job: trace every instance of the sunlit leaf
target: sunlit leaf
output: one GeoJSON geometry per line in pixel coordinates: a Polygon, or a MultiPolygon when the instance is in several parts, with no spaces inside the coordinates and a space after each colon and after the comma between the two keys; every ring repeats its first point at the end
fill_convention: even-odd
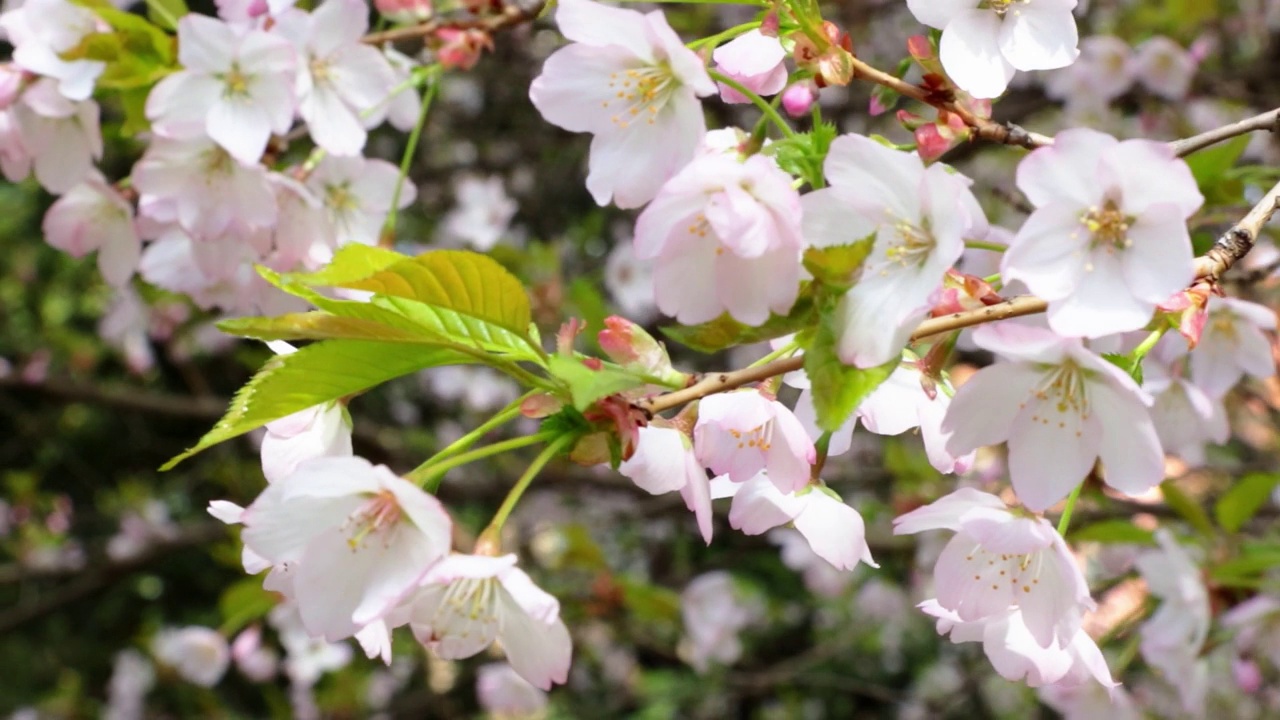
{"type": "Polygon", "coordinates": [[[901,361],[897,358],[880,366],[864,369],[845,364],[839,359],[836,349],[836,334],[831,313],[826,313],[821,319],[812,339],[806,347],[804,369],[812,384],[812,394],[819,428],[828,431],[836,431],[848,419],[864,399],[889,377],[901,361]]]}
{"type": "Polygon", "coordinates": [[[1280,482],[1280,474],[1252,473],[1242,478],[1229,489],[1215,504],[1215,515],[1220,526],[1229,532],[1236,532],[1256,514],[1270,498],[1272,492],[1280,482]]]}

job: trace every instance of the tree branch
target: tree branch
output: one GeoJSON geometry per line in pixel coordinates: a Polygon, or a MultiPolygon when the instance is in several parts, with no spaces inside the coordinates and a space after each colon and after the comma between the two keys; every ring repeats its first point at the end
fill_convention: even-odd
{"type": "Polygon", "coordinates": [[[1268,130],[1274,133],[1280,132],[1280,108],[1183,139],[1170,142],[1169,146],[1179,158],[1222,141],[1241,135],[1260,130],[1268,130]]]}

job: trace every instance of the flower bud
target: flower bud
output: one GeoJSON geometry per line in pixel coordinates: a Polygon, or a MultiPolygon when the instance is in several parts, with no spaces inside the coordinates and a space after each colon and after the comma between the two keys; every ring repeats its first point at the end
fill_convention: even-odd
{"type": "Polygon", "coordinates": [[[641,327],[622,317],[612,315],[605,320],[606,328],[599,333],[598,342],[607,356],[627,370],[656,378],[673,385],[685,385],[687,376],[673,368],[665,348],[641,327]]]}
{"type": "Polygon", "coordinates": [[[483,51],[493,49],[492,38],[486,31],[473,29],[465,30],[445,28],[435,32],[435,37],[439,44],[435,46],[436,57],[444,67],[469,70],[477,63],[483,51]]]}
{"type": "Polygon", "coordinates": [[[802,81],[788,87],[782,94],[782,105],[785,112],[792,117],[800,117],[806,115],[810,110],[813,104],[817,100],[818,94],[817,85],[809,81],[802,81]]]}

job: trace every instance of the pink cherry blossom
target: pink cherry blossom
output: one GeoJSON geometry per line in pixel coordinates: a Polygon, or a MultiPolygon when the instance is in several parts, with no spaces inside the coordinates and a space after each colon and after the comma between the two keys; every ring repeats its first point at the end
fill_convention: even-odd
{"type": "Polygon", "coordinates": [[[939,58],[947,74],[961,88],[976,98],[995,98],[1004,92],[1016,70],[1026,71],[1055,69],[1070,65],[1077,57],[1078,32],[1072,12],[1078,0],[1029,0],[1015,3],[1003,0],[988,3],[977,0],[908,0],[908,8],[919,21],[942,31],[939,47],[939,58]]]}
{"type": "Polygon", "coordinates": [[[561,1],[556,17],[562,34],[574,43],[551,54],[530,89],[530,98],[546,120],[571,132],[593,133],[587,187],[598,205],[612,201],[621,208],[639,208],[655,196],[662,184],[692,158],[706,127],[699,98],[717,91],[697,54],[686,48],[659,10],[644,15],[634,10],[609,7],[586,0],[561,1]]]}
{"type": "Polygon", "coordinates": [[[549,690],[553,684],[566,682],[572,653],[571,641],[567,628],[559,616],[559,601],[536,586],[516,564],[515,555],[496,557],[454,554],[439,562],[425,576],[417,593],[409,602],[408,619],[415,636],[441,658],[453,660],[473,656],[498,640],[515,671],[529,683],[543,690],[549,690]]]}
{"type": "Polygon", "coordinates": [[[705,672],[712,664],[731,665],[741,657],[742,649],[739,633],[759,619],[760,609],[738,587],[732,575],[724,571],[711,571],[693,578],[681,594],[681,612],[684,622],[685,636],[680,645],[680,655],[699,672],[705,672]]]}
{"type": "MultiPolygon", "coordinates": [[[[716,48],[712,54],[712,59],[716,62],[718,71],[743,85],[758,95],[770,97],[785,88],[788,74],[784,62],[787,54],[777,36],[766,36],[758,29],[753,29],[716,48]]],[[[736,90],[724,84],[718,84],[721,99],[728,103],[748,103],[752,101],[736,90]]]]}
{"type": "Polygon", "coordinates": [[[813,443],[795,415],[781,403],[766,397],[756,390],[744,390],[713,395],[700,401],[698,419],[694,429],[694,444],[699,461],[717,475],[726,475],[734,483],[747,482],[762,470],[767,470],[770,481],[783,493],[804,488],[809,482],[810,467],[817,458],[813,443]]]}
{"type": "Polygon", "coordinates": [[[1002,278],[1022,280],[1033,293],[1049,301],[1048,323],[1058,334],[1091,338],[1138,329],[1149,322],[1155,307],[1193,280],[1192,249],[1185,221],[1204,201],[1185,162],[1175,157],[1166,144],[1145,140],[1120,141],[1088,128],[1060,132],[1052,146],[1033,151],[1017,167],[1017,185],[1037,208],[1017,233],[1002,261],[1002,278]]]}
{"type": "Polygon", "coordinates": [[[1243,300],[1227,297],[1210,300],[1209,315],[1198,346],[1190,355],[1191,379],[1212,398],[1221,398],[1247,374],[1258,378],[1268,378],[1277,374],[1271,348],[1273,339],[1267,333],[1276,329],[1276,313],[1271,308],[1243,300]]]}
{"type": "Polygon", "coordinates": [[[510,718],[535,717],[545,712],[548,702],[547,694],[529,683],[523,678],[508,663],[488,663],[476,669],[476,689],[478,704],[493,717],[510,718]]]}
{"type": "Polygon", "coordinates": [[[32,159],[26,141],[23,137],[16,106],[0,112],[0,170],[9,182],[20,182],[30,174],[32,167],[32,159]]]}
{"type": "MultiPolygon", "coordinates": [[[[398,168],[387,161],[358,157],[329,157],[323,160],[309,176],[306,183],[307,187],[320,198],[333,228],[335,242],[337,247],[352,243],[377,245],[382,228],[391,209],[399,172],[398,168]]],[[[398,199],[398,208],[403,209],[413,203],[416,193],[415,185],[407,179],[403,182],[398,199]]]]}
{"type": "Polygon", "coordinates": [[[981,369],[956,392],[941,429],[953,433],[946,446],[955,455],[1008,440],[1010,480],[1021,502],[1033,511],[1043,511],[1068,495],[1101,458],[1106,484],[1126,494],[1141,494],[1164,479],[1163,453],[1147,408],[1153,401],[1124,371],[1084,347],[1079,339],[1063,339],[1044,329],[1013,323],[981,326],[973,335],[976,344],[1010,360],[981,369]]]}
{"type": "Polygon", "coordinates": [[[1200,568],[1166,529],[1156,531],[1156,538],[1161,548],[1141,554],[1135,563],[1151,594],[1161,599],[1161,606],[1140,628],[1140,650],[1147,663],[1161,670],[1178,686],[1188,710],[1199,704],[1189,684],[1185,686],[1181,679],[1190,677],[1209,632],[1211,621],[1211,611],[1208,593],[1201,576],[1200,568]]]}
{"type": "Polygon", "coordinates": [[[86,7],[64,0],[26,0],[23,4],[0,16],[0,27],[14,47],[13,64],[31,73],[57,80],[57,92],[70,101],[84,101],[91,97],[96,80],[106,67],[106,62],[94,60],[64,60],[62,55],[76,48],[90,34],[108,31],[107,26],[86,7]]]}
{"type": "Polygon", "coordinates": [[[1193,465],[1202,465],[1205,461],[1205,445],[1210,444],[1223,444],[1229,439],[1230,431],[1226,411],[1221,400],[1210,397],[1198,386],[1175,374],[1162,363],[1149,355],[1144,367],[1143,389],[1155,398],[1150,412],[1160,443],[1167,453],[1174,454],[1193,465]]]}
{"type": "Polygon", "coordinates": [[[187,14],[178,23],[178,55],[184,69],[165,78],[153,88],[147,100],[146,113],[157,136],[189,140],[206,135],[242,163],[255,163],[261,158],[270,135],[287,133],[293,117],[296,52],[286,39],[262,31],[238,29],[207,16],[187,14]]]}
{"type": "Polygon", "coordinates": [[[891,149],[867,137],[850,134],[835,139],[823,167],[831,186],[804,195],[804,235],[816,247],[844,246],[874,235],[874,244],[859,281],[841,300],[836,313],[840,331],[837,349],[842,362],[864,368],[881,365],[898,356],[915,326],[928,313],[930,296],[942,285],[944,272],[962,256],[965,236],[986,234],[986,219],[963,178],[941,164],[925,168],[918,156],[891,149]]]}
{"type": "Polygon", "coordinates": [[[311,136],[317,145],[336,156],[357,155],[365,145],[367,121],[364,114],[386,102],[397,82],[397,76],[385,56],[375,48],[360,41],[368,29],[368,5],[362,0],[326,0],[310,14],[295,10],[282,15],[275,30],[292,42],[299,55],[297,82],[298,112],[306,122],[311,136]]]}
{"type": "Polygon", "coordinates": [[[251,681],[259,683],[271,681],[275,676],[280,662],[278,656],[272,648],[263,645],[261,625],[254,624],[239,633],[230,645],[231,656],[238,670],[251,681]]]}
{"type": "Polygon", "coordinates": [[[322,457],[303,464],[294,473],[269,485],[242,514],[244,545],[276,568],[268,579],[268,589],[278,589],[296,601],[306,631],[333,641],[349,636],[385,615],[417,585],[430,566],[449,552],[451,521],[437,500],[382,466],[374,466],[359,457],[322,457]],[[334,585],[333,578],[342,578],[342,583],[334,585]]]}
{"type": "Polygon", "coordinates": [[[913,534],[929,530],[948,529],[956,532],[938,558],[934,570],[936,605],[967,623],[1003,617],[1011,607],[1020,610],[1020,622],[1041,648],[1066,647],[1079,630],[1084,612],[1095,609],[1083,575],[1060,534],[1046,520],[1013,514],[998,497],[969,488],[961,488],[937,501],[894,519],[895,534],[913,534]]]}
{"type": "Polygon", "coordinates": [[[139,192],[140,215],[161,223],[175,222],[188,232],[202,239],[217,237],[237,228],[257,229],[271,227],[277,221],[278,213],[273,187],[264,168],[255,164],[243,164],[209,139],[175,140],[156,138],[134,167],[131,175],[134,186],[139,192]]]}
{"type": "Polygon", "coordinates": [[[107,282],[118,287],[124,285],[133,274],[140,260],[141,244],[133,222],[133,208],[94,169],[84,182],[72,188],[49,208],[43,220],[42,229],[48,243],[76,257],[81,257],[90,252],[98,251],[98,266],[107,282]]]}
{"type": "Polygon", "coordinates": [[[1095,35],[1083,39],[1080,43],[1080,55],[1076,62],[1067,67],[1047,73],[1045,79],[1045,92],[1050,97],[1073,105],[1102,102],[1106,103],[1122,95],[1132,87],[1136,71],[1130,46],[1122,39],[1107,35],[1095,35]]]}
{"type": "Polygon", "coordinates": [[[268,482],[275,482],[290,475],[304,462],[319,457],[337,457],[350,456],[352,452],[350,420],[341,404],[335,402],[327,405],[316,406],[268,423],[266,427],[267,432],[262,442],[261,455],[264,474],[268,482]]]}
{"type": "Polygon", "coordinates": [[[1053,642],[1047,648],[1038,644],[1025,624],[1023,612],[1015,608],[982,620],[968,622],[961,620],[957,614],[943,608],[934,601],[927,601],[920,606],[925,613],[938,618],[937,627],[938,634],[948,634],[953,643],[982,641],[984,652],[996,671],[1007,680],[1022,681],[1034,688],[1057,684],[1067,687],[1077,687],[1093,680],[1107,689],[1118,685],[1112,678],[1104,658],[1096,644],[1083,630],[1079,630],[1065,643],[1053,642]]]}
{"type": "Polygon", "coordinates": [[[94,161],[101,158],[103,152],[98,105],[92,101],[71,101],[60,94],[52,80],[43,79],[28,87],[13,109],[27,155],[32,159],[36,178],[45,189],[53,193],[63,193],[83,181],[92,169],[94,161]]]}
{"type": "Polygon", "coordinates": [[[712,534],[712,510],[707,475],[694,451],[689,437],[679,429],[651,424],[640,428],[635,453],[618,467],[619,472],[633,481],[640,488],[655,495],[678,490],[695,516],[704,541],[710,545],[712,534]]]}
{"type": "Polygon", "coordinates": [[[800,117],[809,113],[814,104],[818,100],[819,92],[817,86],[811,81],[800,81],[783,90],[782,101],[783,108],[790,117],[800,117]]]}
{"type": "Polygon", "coordinates": [[[269,18],[279,16],[294,5],[297,0],[213,0],[217,7],[219,17],[229,23],[242,26],[251,26],[256,25],[269,18]]]}
{"type": "Polygon", "coordinates": [[[230,664],[230,649],[225,638],[215,630],[206,627],[191,626],[179,629],[164,629],[152,640],[152,651],[159,661],[174,668],[183,679],[204,687],[212,687],[220,681],[230,664]]]}
{"type": "Polygon", "coordinates": [[[730,525],[748,535],[757,535],[790,522],[808,542],[813,552],[839,570],[852,570],[860,562],[877,568],[865,539],[865,525],[861,515],[826,488],[812,485],[788,494],[781,493],[764,470],[747,481],[736,486],[729,517],[730,525]]]}
{"type": "Polygon", "coordinates": [[[1171,39],[1161,36],[1155,36],[1147,39],[1137,47],[1134,60],[1136,78],[1152,93],[1172,101],[1178,101],[1186,98],[1200,62],[1194,56],[1171,39]]]}
{"type": "Polygon", "coordinates": [[[709,321],[726,312],[742,323],[759,326],[769,318],[770,313],[785,314],[796,301],[801,273],[800,254],[802,247],[800,199],[788,176],[768,158],[757,155],[741,161],[726,153],[701,154],[667,182],[638,218],[634,237],[637,258],[656,261],[653,292],[659,308],[687,325],[709,321]]]}

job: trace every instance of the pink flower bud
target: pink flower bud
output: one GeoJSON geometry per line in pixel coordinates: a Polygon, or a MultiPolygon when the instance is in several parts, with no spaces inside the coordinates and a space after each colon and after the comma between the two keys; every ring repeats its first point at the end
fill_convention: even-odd
{"type": "Polygon", "coordinates": [[[478,61],[483,51],[493,49],[492,39],[488,33],[482,30],[462,30],[446,28],[437,31],[434,36],[439,43],[435,48],[436,57],[445,68],[471,69],[478,61]]]}
{"type": "Polygon", "coordinates": [[[926,36],[922,35],[915,35],[907,39],[907,46],[909,54],[915,59],[922,62],[930,60],[934,57],[932,44],[926,36]]]}
{"type": "Polygon", "coordinates": [[[785,112],[792,117],[800,117],[807,114],[818,97],[818,91],[816,85],[810,81],[804,81],[792,85],[783,92],[781,101],[785,112]]]}
{"type": "Polygon", "coordinates": [[[1232,660],[1232,673],[1238,688],[1245,693],[1254,694],[1261,688],[1263,680],[1261,671],[1256,663],[1251,660],[1241,658],[1232,660]]]}
{"type": "Polygon", "coordinates": [[[914,133],[917,144],[917,151],[922,160],[930,161],[936,160],[948,150],[952,144],[951,140],[943,136],[936,124],[926,124],[917,128],[914,133]]]}
{"type": "Polygon", "coordinates": [[[605,321],[606,328],[599,333],[598,340],[601,347],[608,357],[629,371],[648,375],[675,385],[683,385],[688,377],[672,368],[666,348],[641,327],[622,317],[610,316],[605,321]]]}

